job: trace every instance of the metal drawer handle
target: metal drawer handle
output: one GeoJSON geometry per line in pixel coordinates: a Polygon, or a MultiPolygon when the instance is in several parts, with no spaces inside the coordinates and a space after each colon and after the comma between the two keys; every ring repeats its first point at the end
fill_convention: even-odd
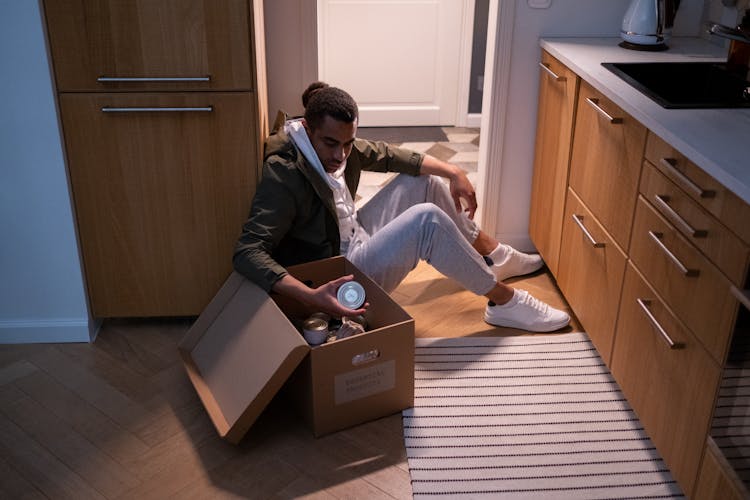
{"type": "Polygon", "coordinates": [[[676,168],[677,160],[673,158],[665,158],[660,158],[660,164],[666,168],[681,182],[684,187],[693,192],[702,198],[713,198],[716,193],[714,190],[707,190],[700,187],[679,170],[676,168]]]}
{"type": "Polygon", "coordinates": [[[670,349],[676,349],[682,347],[681,344],[675,343],[653,315],[649,307],[651,303],[651,300],[647,299],[636,298],[636,301],[648,318],[652,325],[658,332],[664,341],[666,342],[670,349]]]}
{"type": "Polygon", "coordinates": [[[130,113],[137,112],[135,113],[150,112],[213,112],[213,106],[208,106],[206,107],[102,107],[100,111],[107,113],[130,113]]]}
{"type": "Polygon", "coordinates": [[[585,99],[597,112],[608,120],[612,124],[619,124],[623,123],[623,119],[618,117],[613,117],[609,114],[603,109],[599,105],[599,99],[597,98],[590,97],[585,99]]]}
{"type": "Polygon", "coordinates": [[[115,83],[124,82],[128,83],[137,82],[142,82],[146,83],[155,82],[163,83],[176,82],[210,82],[210,76],[194,77],[114,77],[102,76],[97,78],[97,82],[104,83],[115,83]]]}
{"type": "Polygon", "coordinates": [[[670,259],[685,277],[695,277],[699,276],[699,270],[686,268],[682,262],[667,248],[661,240],[663,233],[658,232],[648,231],[649,236],[653,239],[660,248],[670,259]]]}
{"type": "Polygon", "coordinates": [[[730,289],[731,292],[746,309],[750,310],[750,290],[741,290],[735,287],[736,286],[731,286],[730,289]]]}
{"type": "Polygon", "coordinates": [[[708,236],[708,230],[699,230],[694,228],[668,204],[669,196],[656,194],[654,198],[655,203],[660,212],[675,223],[683,228],[685,232],[695,238],[703,238],[708,236]]]}
{"type": "Polygon", "coordinates": [[[605,242],[597,242],[586,228],[583,223],[583,216],[581,215],[573,214],[572,217],[574,221],[578,226],[595,249],[596,248],[600,248],[605,247],[605,242]]]}
{"type": "Polygon", "coordinates": [[[567,78],[563,76],[558,75],[551,70],[548,63],[539,62],[539,66],[544,70],[555,80],[559,82],[563,82],[567,80],[567,78]]]}

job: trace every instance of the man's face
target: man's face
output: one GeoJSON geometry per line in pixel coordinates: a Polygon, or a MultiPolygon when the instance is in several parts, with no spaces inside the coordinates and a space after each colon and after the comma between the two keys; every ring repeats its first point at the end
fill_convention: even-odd
{"type": "Polygon", "coordinates": [[[305,122],[304,124],[311,142],[324,168],[327,172],[332,173],[342,167],[351,152],[357,129],[357,120],[351,123],[340,121],[326,115],[320,125],[315,129],[311,129],[305,122]]]}

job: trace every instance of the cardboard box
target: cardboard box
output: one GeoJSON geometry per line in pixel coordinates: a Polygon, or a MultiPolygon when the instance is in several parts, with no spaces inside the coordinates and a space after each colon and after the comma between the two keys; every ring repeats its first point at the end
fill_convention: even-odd
{"type": "Polygon", "coordinates": [[[346,274],[353,274],[365,289],[370,305],[366,314],[369,330],[365,333],[313,347],[309,346],[296,326],[313,312],[303,305],[276,294],[267,295],[261,288],[234,272],[180,342],[179,349],[188,375],[220,435],[231,443],[238,443],[275,395],[284,387],[314,432],[318,436],[394,413],[413,405],[414,383],[414,320],[377,285],[343,257],[335,257],[288,268],[290,274],[311,286],[315,287],[346,274]]]}

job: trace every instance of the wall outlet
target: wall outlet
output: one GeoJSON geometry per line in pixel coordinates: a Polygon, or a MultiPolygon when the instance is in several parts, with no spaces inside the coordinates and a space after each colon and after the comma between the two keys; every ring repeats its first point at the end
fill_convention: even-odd
{"type": "Polygon", "coordinates": [[[545,9],[550,7],[552,0],[528,0],[528,3],[529,7],[537,9],[545,9]]]}

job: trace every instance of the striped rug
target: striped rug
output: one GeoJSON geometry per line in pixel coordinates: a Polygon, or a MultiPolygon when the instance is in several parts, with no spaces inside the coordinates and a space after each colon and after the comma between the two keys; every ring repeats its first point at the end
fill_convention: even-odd
{"type": "Polygon", "coordinates": [[[483,337],[416,339],[415,406],[403,412],[404,438],[415,499],[504,498],[512,499],[679,498],[683,495],[587,336],[581,333],[555,335],[508,337],[483,337]]]}

